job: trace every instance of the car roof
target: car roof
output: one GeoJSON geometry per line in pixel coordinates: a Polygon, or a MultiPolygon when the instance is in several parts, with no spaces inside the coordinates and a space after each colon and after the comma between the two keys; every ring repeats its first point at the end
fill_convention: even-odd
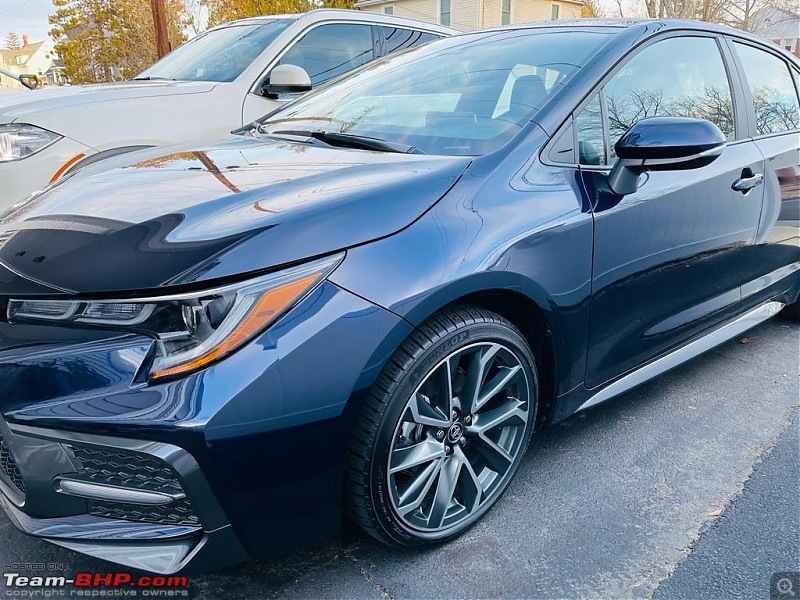
{"type": "Polygon", "coordinates": [[[620,32],[636,27],[643,27],[651,33],[682,30],[688,30],[713,33],[737,37],[755,42],[781,54],[796,64],[799,62],[797,57],[765,39],[754,34],[728,26],[705,22],[681,19],[618,18],[577,18],[527,22],[502,26],[483,31],[492,32],[545,29],[549,30],[561,28],[574,30],[589,29],[596,31],[603,30],[620,32]]]}
{"type": "Polygon", "coordinates": [[[216,26],[212,29],[227,27],[231,25],[254,24],[264,23],[279,19],[286,20],[305,21],[311,23],[346,20],[351,21],[362,21],[373,24],[403,27],[438,33],[449,36],[463,33],[459,30],[420,20],[372,12],[344,9],[317,9],[302,13],[266,15],[246,18],[228,22],[216,26]]]}

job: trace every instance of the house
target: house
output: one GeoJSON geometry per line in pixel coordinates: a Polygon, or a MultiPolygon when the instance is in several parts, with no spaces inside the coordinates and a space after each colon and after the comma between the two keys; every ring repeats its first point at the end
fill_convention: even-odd
{"type": "Polygon", "coordinates": [[[800,44],[798,40],[800,36],[800,15],[792,11],[775,7],[764,7],[754,17],[754,24],[752,31],[780,46],[800,59],[800,44]]]}
{"type": "MultiPolygon", "coordinates": [[[[29,43],[27,35],[22,35],[23,46],[17,49],[0,49],[0,68],[16,73],[36,75],[44,85],[57,85],[65,83],[63,72],[63,65],[54,49],[53,43],[49,40],[39,42],[29,43]]],[[[0,74],[0,88],[18,88],[22,85],[16,80],[0,74]]]]}
{"type": "Polygon", "coordinates": [[[574,0],[358,0],[355,7],[363,10],[412,18],[448,26],[467,31],[515,23],[552,19],[568,19],[581,17],[582,2],[574,0]]]}

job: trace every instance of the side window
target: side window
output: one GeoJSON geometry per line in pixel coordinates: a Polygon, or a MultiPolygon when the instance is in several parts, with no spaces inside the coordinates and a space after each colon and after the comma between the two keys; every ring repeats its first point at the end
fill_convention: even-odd
{"type": "Polygon", "coordinates": [[[578,148],[578,163],[584,165],[603,165],[607,163],[605,155],[606,146],[599,93],[595,95],[577,116],[575,121],[577,130],[578,148]]]}
{"type": "Polygon", "coordinates": [[[501,0],[501,25],[506,25],[510,24],[511,20],[511,0],[501,0]]]}
{"type": "Polygon", "coordinates": [[[439,22],[442,25],[446,26],[450,26],[451,22],[451,0],[439,0],[440,4],[439,9],[440,9],[439,22]]]}
{"type": "Polygon", "coordinates": [[[748,82],[753,102],[757,135],[762,135],[790,131],[798,128],[800,121],[797,93],[787,64],[778,56],[745,44],[734,42],[734,46],[739,57],[748,82]]]}
{"type": "Polygon", "coordinates": [[[716,124],[729,139],[734,138],[734,112],[731,92],[725,68],[716,42],[713,38],[695,37],[676,37],[655,43],[633,56],[604,87],[609,134],[609,162],[615,158],[614,144],[632,125],[643,118],[657,116],[680,116],[706,119],[716,124]]]}
{"type": "Polygon", "coordinates": [[[370,25],[342,24],[323,25],[312,29],[297,41],[284,55],[277,64],[292,64],[304,68],[309,74],[313,85],[316,86],[374,59],[372,31],[370,25]]]}
{"type": "Polygon", "coordinates": [[[382,26],[381,29],[383,33],[385,41],[385,50],[386,54],[390,54],[402,50],[418,46],[434,39],[439,39],[439,36],[425,32],[394,27],[382,26]]]}

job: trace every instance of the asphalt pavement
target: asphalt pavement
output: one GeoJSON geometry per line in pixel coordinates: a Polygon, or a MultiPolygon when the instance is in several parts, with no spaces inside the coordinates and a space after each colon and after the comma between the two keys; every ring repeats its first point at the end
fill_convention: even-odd
{"type": "MultiPolygon", "coordinates": [[[[499,503],[477,526],[452,543],[423,551],[392,551],[352,528],[342,537],[293,554],[242,565],[190,580],[195,599],[414,599],[445,598],[571,599],[652,598],[656,600],[770,599],[770,578],[775,571],[800,570],[800,483],[797,409],[800,402],[800,325],[777,318],[627,394],[538,433],[514,482],[499,503]]],[[[116,570],[114,566],[20,535],[4,517],[0,516],[0,562],[62,562],[68,572],[116,570]]],[[[8,591],[0,580],[0,598],[8,591]]]]}

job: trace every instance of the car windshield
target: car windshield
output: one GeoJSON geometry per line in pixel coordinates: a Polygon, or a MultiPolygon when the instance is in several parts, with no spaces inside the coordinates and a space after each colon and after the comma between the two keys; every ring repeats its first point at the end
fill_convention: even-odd
{"type": "Polygon", "coordinates": [[[292,21],[287,19],[281,19],[263,23],[234,25],[212,30],[196,37],[178,48],[140,74],[136,79],[156,79],[227,82],[235,80],[292,21]]]}
{"type": "MultiPolygon", "coordinates": [[[[516,30],[466,35],[442,40],[371,63],[342,80],[319,89],[262,120],[259,129],[262,133],[299,135],[305,132],[332,132],[377,139],[431,154],[475,156],[492,152],[512,139],[543,104],[559,90],[568,79],[609,36],[605,33],[569,30],[556,31],[516,30]]],[[[324,136],[309,137],[324,140],[324,136]]]]}

